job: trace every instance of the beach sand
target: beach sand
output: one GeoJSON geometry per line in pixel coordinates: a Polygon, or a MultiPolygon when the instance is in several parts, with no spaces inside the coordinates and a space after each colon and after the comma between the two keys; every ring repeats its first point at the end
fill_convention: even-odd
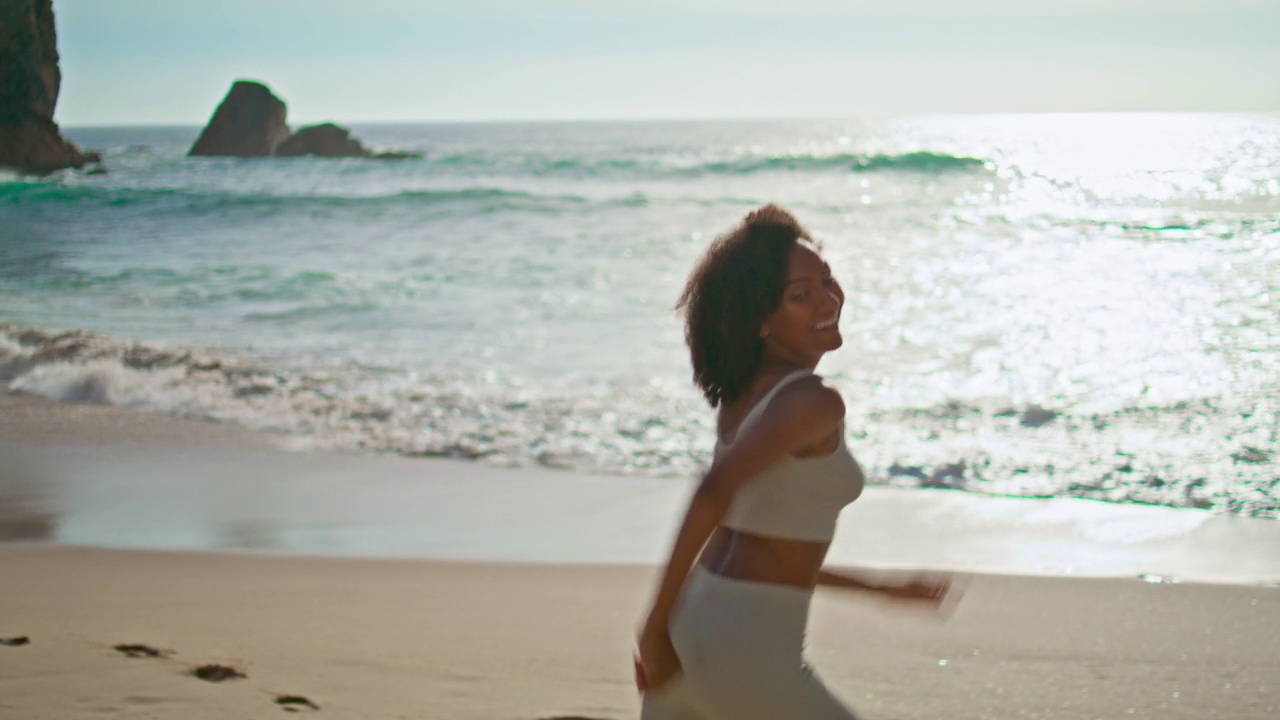
{"type": "MultiPolygon", "coordinates": [[[[283,461],[275,439],[226,425],[141,414],[117,408],[63,404],[0,392],[0,525],[10,543],[0,545],[0,638],[28,637],[28,644],[0,647],[0,718],[271,718],[292,710],[331,717],[440,719],[637,718],[638,704],[631,680],[630,637],[656,578],[653,558],[671,523],[650,514],[669,511],[684,491],[654,482],[572,478],[570,474],[410,459],[288,453],[283,461]],[[424,523],[459,514],[476,522],[525,522],[517,527],[479,527],[456,559],[299,556],[299,530],[311,513],[332,522],[335,503],[304,503],[293,477],[281,480],[303,506],[291,509],[276,496],[253,496],[233,504],[237,519],[261,501],[271,517],[296,512],[286,529],[239,526],[222,545],[203,534],[155,536],[156,542],[218,550],[191,552],[76,547],[77,539],[123,536],[119,545],[146,547],[146,537],[128,537],[122,515],[112,516],[113,487],[80,495],[85,462],[98,456],[104,485],[122,480],[130,458],[159,458],[167,447],[188,463],[199,457],[236,470],[224,476],[191,466],[200,483],[226,481],[235,499],[244,468],[269,467],[253,484],[267,483],[278,469],[333,470],[312,495],[324,496],[335,482],[367,477],[369,505],[355,507],[342,496],[343,538],[360,537],[380,511],[394,524],[410,522],[404,497],[413,497],[424,523]],[[546,480],[551,500],[524,513],[551,520],[523,519],[492,493],[504,482],[514,496],[546,480]],[[411,470],[418,486],[480,483],[481,491],[395,496],[393,475],[411,470]],[[572,562],[541,562],[538,557],[564,557],[560,536],[588,545],[603,543],[624,562],[599,563],[585,550],[572,562]],[[189,674],[206,663],[234,667],[248,676],[212,684],[189,674]],[[530,535],[525,562],[488,562],[521,543],[521,533],[545,533],[551,542],[530,535]],[[112,648],[135,643],[164,651],[163,657],[131,658],[112,648]],[[602,484],[607,488],[576,505],[557,494],[602,484]],[[609,535],[630,533],[619,521],[636,515],[636,545],[609,535]],[[279,696],[299,696],[319,707],[276,704],[279,696]],[[614,509],[617,497],[644,505],[629,513],[614,509]],[[581,515],[594,502],[605,522],[581,515]],[[650,562],[626,562],[631,547],[650,562]]],[[[818,673],[869,720],[1016,718],[1258,718],[1280,717],[1280,589],[1269,585],[1140,582],[1137,578],[1075,578],[974,574],[948,621],[899,609],[856,594],[819,591],[811,621],[809,651],[818,673]]],[[[1215,525],[1198,526],[1207,545],[1228,528],[1245,527],[1256,557],[1275,556],[1273,524],[1215,525]]],[[[194,506],[218,516],[206,486],[196,483],[194,506]]],[[[125,485],[130,505],[148,503],[145,485],[125,485]]],[[[375,554],[340,542],[332,555],[375,554]]],[[[890,508],[897,495],[875,495],[870,508],[890,508]]],[[[438,537],[427,537],[420,547],[453,548],[438,537]]],[[[191,508],[161,504],[154,512],[187,512],[191,508]]]]}
{"type": "MultiPolygon", "coordinates": [[[[278,695],[303,695],[329,716],[466,720],[567,717],[634,718],[638,715],[629,659],[630,634],[654,573],[645,567],[350,560],[37,547],[0,547],[0,634],[31,638],[25,647],[0,647],[0,716],[14,719],[127,717],[246,718],[279,717],[278,695]],[[213,685],[187,674],[203,664],[226,664],[248,675],[213,685]],[[131,659],[112,649],[116,644],[143,644],[172,653],[165,659],[131,659]]],[[[1135,581],[974,577],[961,604],[947,623],[853,597],[822,593],[816,604],[811,628],[810,653],[819,672],[867,718],[1274,718],[1280,710],[1280,591],[1203,585],[1153,585],[1135,581]]]]}

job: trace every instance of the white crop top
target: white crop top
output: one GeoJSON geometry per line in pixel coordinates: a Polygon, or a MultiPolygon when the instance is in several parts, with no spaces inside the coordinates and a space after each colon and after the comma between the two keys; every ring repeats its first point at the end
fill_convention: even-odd
{"type": "MultiPolygon", "coordinates": [[[[861,493],[865,482],[862,470],[846,445],[842,422],[838,448],[828,455],[812,457],[789,456],[765,469],[758,476],[747,481],[738,491],[722,523],[724,527],[758,535],[800,540],[828,542],[834,537],[837,518],[843,507],[853,502],[861,493]]],[[[809,370],[799,370],[784,377],[754,405],[740,423],[734,439],[741,436],[744,429],[762,413],[776,394],[789,383],[812,374],[809,370]]],[[[730,447],[717,439],[715,454],[717,458],[730,447]]]]}

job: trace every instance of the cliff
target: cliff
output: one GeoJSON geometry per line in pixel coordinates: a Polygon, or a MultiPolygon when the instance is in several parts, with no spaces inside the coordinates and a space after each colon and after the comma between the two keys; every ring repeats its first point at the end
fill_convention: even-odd
{"type": "Polygon", "coordinates": [[[88,159],[76,146],[65,139],[53,119],[61,82],[52,0],[0,0],[0,165],[29,173],[46,173],[65,168],[82,168],[88,159]]]}

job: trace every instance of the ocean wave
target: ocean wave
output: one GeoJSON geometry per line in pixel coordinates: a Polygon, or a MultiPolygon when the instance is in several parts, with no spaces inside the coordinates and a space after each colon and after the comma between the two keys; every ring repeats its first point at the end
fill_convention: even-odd
{"type": "Polygon", "coordinates": [[[990,163],[984,159],[927,151],[914,151],[898,154],[853,154],[815,155],[807,154],[746,157],[729,161],[709,163],[692,168],[693,172],[719,173],[736,175],[775,171],[791,171],[796,172],[842,170],[860,173],[891,171],[931,174],[984,169],[990,169],[990,163]]]}
{"type": "Polygon", "coordinates": [[[857,172],[870,172],[882,170],[892,170],[931,173],[982,169],[994,170],[993,162],[980,158],[925,151],[915,151],[901,154],[877,154],[863,157],[851,168],[857,172]]]}
{"type": "MultiPolygon", "coordinates": [[[[234,210],[263,211],[385,210],[459,207],[469,212],[486,213],[508,210],[549,211],[594,205],[641,207],[656,199],[627,187],[620,195],[589,196],[570,192],[539,192],[518,188],[543,177],[556,176],[572,179],[688,179],[778,172],[799,173],[822,172],[943,174],[989,169],[991,164],[982,159],[924,150],[894,154],[806,154],[750,155],[725,159],[690,159],[681,155],[640,159],[611,157],[583,158],[549,156],[491,157],[481,154],[458,154],[427,161],[427,174],[432,163],[441,168],[473,167],[493,176],[472,186],[443,188],[406,188],[380,193],[360,192],[368,184],[359,179],[342,185],[343,190],[290,192],[277,186],[245,188],[234,167],[221,168],[196,183],[184,174],[174,178],[171,186],[150,187],[124,184],[124,177],[101,180],[62,176],[39,181],[0,181],[0,207],[58,210],[62,208],[135,208],[150,212],[169,212],[213,215],[234,210]],[[515,188],[493,178],[510,178],[515,188]]],[[[414,184],[413,173],[391,182],[414,184]]],[[[360,176],[383,172],[380,167],[360,170],[360,176]]],[[[377,174],[379,186],[390,179],[377,174]]]]}
{"type": "Polygon", "coordinates": [[[467,204],[482,209],[527,208],[584,204],[591,201],[586,197],[570,194],[540,194],[524,191],[492,187],[474,187],[435,190],[425,189],[409,189],[382,195],[292,194],[252,193],[224,191],[206,191],[172,188],[136,188],[53,182],[35,183],[0,183],[0,206],[85,205],[104,207],[140,206],[178,209],[183,211],[214,212],[237,208],[357,208],[373,206],[395,206],[416,207],[453,204],[467,204]]]}
{"type": "Polygon", "coordinates": [[[381,307],[379,300],[401,298],[414,293],[412,281],[355,281],[349,277],[318,271],[280,272],[268,266],[254,264],[197,266],[181,270],[159,267],[128,268],[99,271],[62,267],[55,271],[39,270],[28,264],[18,263],[12,268],[0,268],[0,278],[24,277],[29,280],[39,271],[39,286],[44,290],[77,293],[124,293],[146,298],[146,302],[162,302],[177,306],[202,308],[221,303],[247,303],[254,308],[265,302],[273,306],[271,310],[257,310],[240,318],[249,321],[281,317],[333,314],[338,315],[381,307]]]}
{"type": "MultiPolygon", "coordinates": [[[[295,447],[467,459],[499,464],[680,477],[693,476],[709,463],[710,432],[697,409],[677,407],[663,388],[612,387],[608,383],[533,391],[451,373],[429,376],[395,368],[370,368],[346,361],[323,366],[286,366],[216,350],[132,342],[84,331],[54,331],[0,323],[0,378],[15,390],[67,401],[104,403],[184,416],[232,422],[293,437],[295,447]]],[[[1008,496],[1067,497],[1197,508],[1256,517],[1280,517],[1280,451],[1271,434],[1280,414],[1264,393],[1232,407],[1210,400],[1094,413],[1037,405],[1002,406],[954,402],[938,407],[894,409],[850,408],[851,440],[872,484],[955,490],[1008,496]]]]}
{"type": "Polygon", "coordinates": [[[591,178],[628,177],[658,178],[669,177],[736,176],[770,172],[791,172],[796,173],[846,171],[859,173],[892,172],[927,174],[939,174],[993,169],[992,163],[986,159],[927,150],[918,150],[899,153],[845,153],[823,154],[807,153],[753,154],[723,159],[707,159],[689,160],[686,156],[672,155],[638,158],[600,157],[568,157],[533,155],[496,156],[484,153],[456,153],[426,160],[428,165],[454,170],[473,170],[512,175],[587,177],[591,178]]]}
{"type": "MultiPolygon", "coordinates": [[[[234,211],[301,213],[331,210],[355,213],[365,213],[438,211],[485,215],[508,211],[555,213],[573,209],[606,208],[643,208],[651,205],[754,206],[767,201],[757,198],[725,196],[703,198],[676,194],[649,193],[624,187],[622,192],[591,197],[569,193],[540,194],[526,191],[489,187],[475,187],[444,190],[415,189],[380,195],[286,194],[202,191],[170,188],[134,188],[100,187],[52,182],[26,184],[21,187],[0,185],[0,210],[7,206],[55,211],[67,207],[112,209],[134,207],[146,212],[172,213],[196,216],[214,216],[234,211]]],[[[797,207],[805,207],[805,203],[793,203],[797,207]]]]}

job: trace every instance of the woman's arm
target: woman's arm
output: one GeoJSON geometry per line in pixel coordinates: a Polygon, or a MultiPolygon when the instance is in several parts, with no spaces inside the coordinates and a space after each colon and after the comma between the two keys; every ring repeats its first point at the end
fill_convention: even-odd
{"type": "Polygon", "coordinates": [[[951,581],[947,576],[925,577],[915,577],[904,582],[874,582],[865,578],[843,572],[839,573],[827,570],[820,570],[817,579],[817,585],[842,589],[850,589],[878,594],[892,601],[912,601],[935,607],[940,605],[951,588],[951,581]]]}
{"type": "Polygon", "coordinates": [[[717,468],[713,468],[704,478],[691,497],[688,508],[679,529],[644,628],[644,633],[665,632],[673,608],[682,588],[684,580],[705,543],[725,515],[733,497],[733,489],[728,482],[717,482],[717,468]]]}
{"type": "Polygon", "coordinates": [[[885,586],[879,583],[871,581],[863,577],[842,572],[839,573],[827,570],[820,570],[817,577],[817,585],[822,586],[843,589],[849,589],[874,593],[884,592],[885,586]]]}
{"type": "Polygon", "coordinates": [[[694,561],[715,528],[721,523],[741,485],[761,471],[799,449],[819,441],[837,428],[844,415],[844,407],[839,395],[816,379],[798,381],[779,393],[760,420],[742,431],[732,447],[704,476],[692,496],[675,540],[648,616],[642,627],[640,639],[640,654],[649,685],[655,687],[676,671],[668,630],[671,613],[694,561]]]}

